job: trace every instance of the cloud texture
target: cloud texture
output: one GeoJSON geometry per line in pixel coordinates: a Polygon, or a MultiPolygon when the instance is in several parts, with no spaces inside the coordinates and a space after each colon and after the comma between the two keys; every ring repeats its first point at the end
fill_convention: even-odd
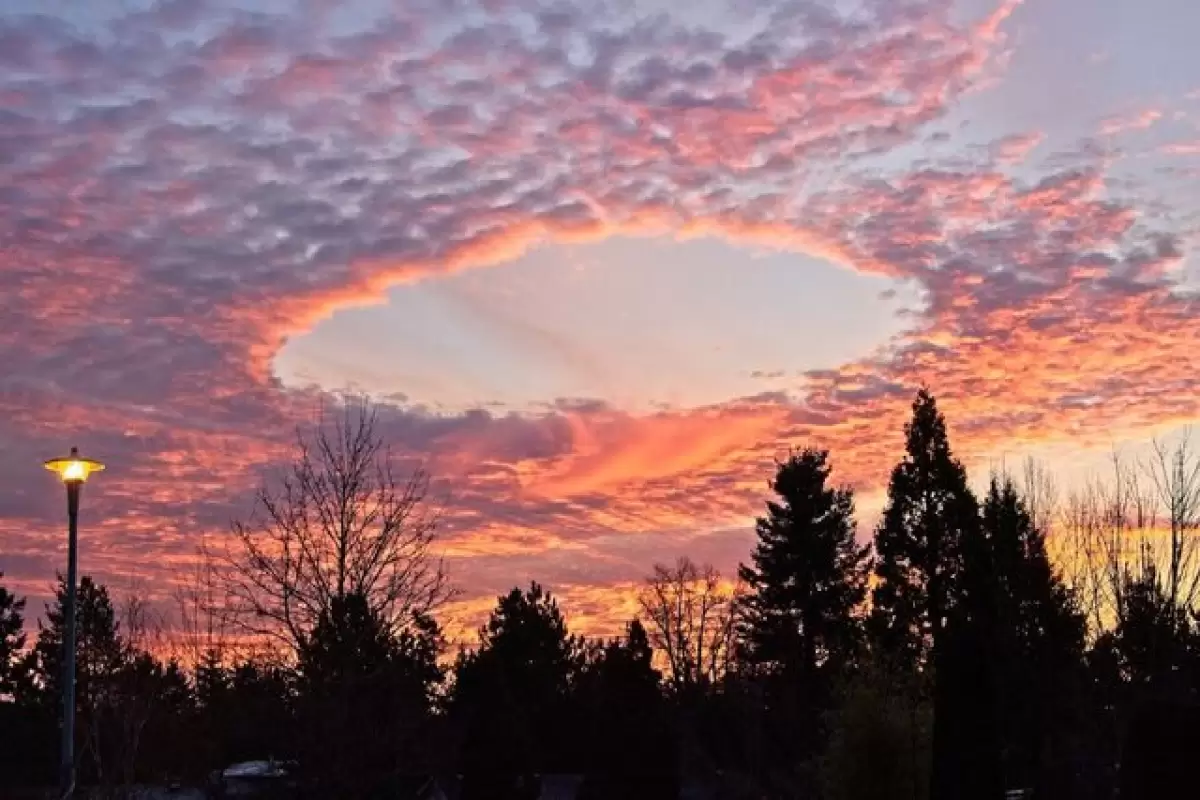
{"type": "Polygon", "coordinates": [[[47,488],[39,461],[75,443],[112,465],[87,501],[86,571],[137,579],[163,593],[202,535],[220,536],[256,484],[286,457],[293,426],[319,408],[323,390],[284,388],[271,372],[284,338],[305,332],[338,309],[381,301],[388,286],[498,264],[543,241],[590,241],[616,234],[718,235],[734,241],[793,249],[913,285],[922,298],[904,334],[857,361],[806,375],[792,391],[638,415],[600,399],[557,401],[530,413],[439,413],[398,402],[382,408],[385,431],[407,457],[429,461],[450,492],[447,545],[454,577],[470,601],[535,576],[581,600],[593,629],[606,626],[597,596],[640,577],[654,560],[703,549],[728,563],[743,552],[745,533],[722,533],[756,511],[774,455],[807,442],[833,448],[840,478],[878,488],[898,450],[911,391],[923,381],[943,398],[963,454],[979,458],[1005,442],[1106,443],[1114,430],[1145,430],[1198,417],[1196,298],[1177,283],[1190,235],[1185,224],[1115,173],[1114,135],[1148,130],[1159,111],[1105,118],[1095,138],[1052,151],[1041,131],[1022,131],[918,161],[906,153],[960,136],[948,122],[960,107],[1002,78],[1014,44],[1005,33],[1023,9],[1010,0],[970,17],[943,0],[865,0],[850,14],[814,0],[714,4],[731,24],[711,25],[617,0],[565,2],[522,0],[270,4],[271,12],[200,0],[112,10],[73,23],[41,14],[0,15],[0,476],[0,567],[24,589],[41,595],[58,560],[60,498],[47,488]]]}

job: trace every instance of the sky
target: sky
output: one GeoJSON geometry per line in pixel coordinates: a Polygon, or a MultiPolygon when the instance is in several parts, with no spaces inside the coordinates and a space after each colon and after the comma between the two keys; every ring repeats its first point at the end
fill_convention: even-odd
{"type": "Polygon", "coordinates": [[[381,431],[405,464],[426,464],[447,507],[440,541],[460,600],[451,613],[470,620],[508,588],[535,578],[552,588],[583,631],[613,631],[632,611],[629,590],[659,562],[686,554],[729,571],[746,557],[775,459],[801,445],[831,449],[836,479],[857,487],[866,538],[917,386],[928,385],[948,415],[954,446],[976,478],[1035,454],[1070,488],[1102,468],[1109,452],[1180,432],[1200,415],[1200,263],[1195,246],[1200,207],[1200,68],[1191,39],[1200,7],[1185,0],[858,0],[645,0],[275,0],[237,3],[214,0],[5,0],[0,12],[0,570],[36,613],[66,555],[61,491],[40,464],[74,446],[109,465],[85,490],[80,570],[165,602],[203,541],[219,547],[259,486],[286,465],[294,430],[343,393],[368,393],[378,403],[381,431]]]}

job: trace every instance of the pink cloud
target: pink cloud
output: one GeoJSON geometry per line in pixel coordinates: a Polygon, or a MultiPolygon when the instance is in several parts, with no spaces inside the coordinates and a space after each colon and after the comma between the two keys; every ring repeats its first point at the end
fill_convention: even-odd
{"type": "MultiPolygon", "coordinates": [[[[561,584],[591,628],[605,628],[604,605],[643,575],[652,556],[697,546],[703,529],[737,530],[757,510],[773,458],[790,446],[814,443],[834,449],[839,478],[878,489],[897,451],[912,389],[926,381],[943,397],[961,452],[971,460],[1012,441],[1106,442],[1112,430],[1136,430],[1197,416],[1197,336],[1191,302],[1167,277],[1181,257],[1177,233],[1108,187],[1105,163],[1087,153],[1019,180],[1000,168],[1027,161],[1041,134],[1006,136],[974,159],[959,156],[907,169],[870,167],[870,157],[922,140],[962,97],[998,74],[1012,1],[965,25],[942,3],[874,4],[852,20],[812,2],[773,5],[750,44],[672,21],[640,26],[606,4],[580,4],[521,28],[481,7],[478,28],[443,42],[427,30],[459,24],[450,14],[382,20],[365,32],[339,36],[303,17],[268,17],[252,28],[195,7],[217,30],[205,45],[172,47],[148,33],[153,20],[126,19],[102,46],[60,26],[5,54],[34,68],[29,79],[0,74],[0,94],[27,98],[0,116],[0,354],[0,439],[7,455],[0,477],[20,490],[0,503],[0,537],[19,586],[43,585],[60,543],[60,511],[38,467],[47,447],[81,446],[113,463],[89,497],[88,565],[109,576],[142,575],[163,595],[200,534],[220,536],[230,518],[246,512],[249,490],[285,458],[292,426],[328,398],[319,390],[284,390],[270,372],[281,342],[340,309],[382,300],[389,285],[503,263],[543,241],[589,241],[616,234],[713,235],[816,255],[856,270],[903,279],[919,287],[925,306],[900,338],[854,362],[806,376],[799,392],[637,415],[599,400],[555,405],[523,414],[440,414],[399,401],[385,406],[384,430],[406,459],[427,461],[455,493],[446,523],[447,547],[470,604],[530,576],[561,584]],[[101,87],[116,85],[141,99],[113,109],[82,109],[101,87]],[[577,31],[583,56],[568,58],[549,39],[520,33],[577,31]]],[[[1113,132],[1146,129],[1160,117],[1152,111],[1104,123],[1113,132]]]]}
{"type": "Polygon", "coordinates": [[[1114,136],[1130,132],[1146,130],[1150,128],[1163,117],[1163,111],[1159,109],[1145,109],[1131,114],[1106,117],[1100,122],[1099,133],[1103,136],[1114,136]]]}
{"type": "Polygon", "coordinates": [[[1193,156],[1200,155],[1200,140],[1192,141],[1181,141],[1164,144],[1159,151],[1166,155],[1177,156],[1193,156]]]}

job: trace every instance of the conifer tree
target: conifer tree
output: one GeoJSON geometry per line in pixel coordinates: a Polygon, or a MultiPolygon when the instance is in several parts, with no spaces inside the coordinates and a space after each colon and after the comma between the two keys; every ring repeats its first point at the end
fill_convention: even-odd
{"type": "MultiPolygon", "coordinates": [[[[26,663],[23,654],[26,638],[23,629],[24,622],[23,613],[25,605],[25,598],[18,598],[0,584],[0,702],[17,694],[25,683],[26,663]]],[[[4,574],[0,572],[0,579],[4,574]]]]}
{"type": "Polygon", "coordinates": [[[857,616],[866,594],[870,548],[856,542],[853,493],[849,488],[834,488],[828,485],[830,470],[827,451],[808,449],[792,455],[780,465],[770,487],[778,499],[767,502],[767,514],[756,521],[757,540],[750,565],[742,565],[738,573],[748,588],[740,617],[742,658],[769,672],[803,678],[812,676],[824,664],[844,665],[852,660],[861,639],[861,623],[857,616]]]}
{"type": "Polygon", "coordinates": [[[893,470],[888,489],[888,503],[875,536],[875,572],[877,580],[872,593],[872,611],[869,625],[873,641],[883,654],[901,666],[914,667],[928,662],[956,602],[962,569],[964,542],[979,530],[978,503],[968,486],[965,469],[951,451],[944,418],[928,390],[922,388],[912,405],[913,415],[906,427],[906,456],[893,470]]]}

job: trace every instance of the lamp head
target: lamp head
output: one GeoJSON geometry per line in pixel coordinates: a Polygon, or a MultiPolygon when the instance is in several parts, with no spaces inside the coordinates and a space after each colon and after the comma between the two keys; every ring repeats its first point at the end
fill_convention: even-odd
{"type": "Polygon", "coordinates": [[[104,469],[104,465],[97,461],[80,457],[77,448],[73,447],[68,457],[51,459],[45,462],[45,468],[56,473],[65,484],[79,484],[85,482],[90,474],[104,469]]]}

